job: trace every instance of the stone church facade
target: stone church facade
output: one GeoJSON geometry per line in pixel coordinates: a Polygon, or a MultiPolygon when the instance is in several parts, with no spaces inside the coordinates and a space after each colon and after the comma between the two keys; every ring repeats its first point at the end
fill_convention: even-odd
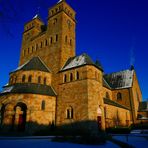
{"type": "MultiPolygon", "coordinates": [[[[16,70],[10,72],[10,76],[8,84],[5,86],[0,94],[0,125],[3,130],[36,131],[45,126],[47,127],[53,124],[57,126],[68,125],[79,122],[93,121],[96,124],[87,124],[86,127],[93,129],[99,128],[103,129],[116,126],[129,126],[133,123],[138,123],[139,108],[139,104],[142,100],[142,96],[134,68],[132,67],[126,70],[109,74],[105,74],[102,67],[98,61],[94,62],[92,60],[86,53],[76,56],[75,51],[75,30],[76,26],[75,11],[67,4],[65,0],[62,0],[49,9],[48,14],[48,20],[47,27],[37,14],[31,21],[30,21],[25,24],[22,38],[22,42],[19,66],[16,70]]],[[[146,113],[147,109],[142,112],[146,113]]]]}

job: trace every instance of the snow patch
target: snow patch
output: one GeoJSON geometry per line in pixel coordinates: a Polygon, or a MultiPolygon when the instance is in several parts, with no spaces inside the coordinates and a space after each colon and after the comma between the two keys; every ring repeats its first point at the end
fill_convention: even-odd
{"type": "Polygon", "coordinates": [[[133,78],[134,71],[132,70],[133,71],[129,70],[124,70],[126,71],[123,71],[115,73],[112,74],[112,81],[111,79],[112,82],[110,83],[114,83],[114,80],[118,81],[118,85],[116,89],[120,89],[127,88],[132,86],[133,78]]]}
{"type": "Polygon", "coordinates": [[[11,92],[11,90],[15,87],[11,86],[9,87],[5,87],[1,93],[6,93],[11,92]]]}
{"type": "Polygon", "coordinates": [[[64,0],[59,0],[57,3],[57,4],[63,1],[64,0]]]}
{"type": "Polygon", "coordinates": [[[18,67],[18,68],[13,71],[13,72],[17,71],[21,69],[27,64],[31,61],[30,60],[28,61],[22,65],[18,67]]]}
{"type": "Polygon", "coordinates": [[[76,57],[69,63],[69,64],[62,69],[63,70],[69,69],[75,67],[80,66],[86,64],[86,62],[85,58],[86,60],[85,55],[81,55],[76,57]]]}
{"type": "Polygon", "coordinates": [[[38,14],[37,14],[31,19],[35,19],[38,18],[38,14]]]}

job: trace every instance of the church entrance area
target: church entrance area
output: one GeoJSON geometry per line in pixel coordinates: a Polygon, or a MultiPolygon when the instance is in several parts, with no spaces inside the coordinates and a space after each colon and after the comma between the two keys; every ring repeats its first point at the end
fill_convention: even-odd
{"type": "Polygon", "coordinates": [[[101,130],[102,126],[102,111],[100,107],[100,105],[97,110],[98,117],[97,115],[97,117],[98,129],[101,130]]]}
{"type": "Polygon", "coordinates": [[[22,103],[18,103],[15,107],[14,109],[15,111],[15,121],[14,122],[16,123],[14,123],[16,127],[17,132],[18,131],[22,131],[22,133],[25,129],[26,121],[26,114],[27,108],[26,104],[22,103]]]}

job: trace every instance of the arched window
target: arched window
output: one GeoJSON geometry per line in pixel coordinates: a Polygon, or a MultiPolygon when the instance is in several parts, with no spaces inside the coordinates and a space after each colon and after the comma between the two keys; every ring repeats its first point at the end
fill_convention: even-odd
{"type": "Polygon", "coordinates": [[[45,100],[43,100],[41,104],[41,110],[45,110],[45,100]]]}
{"type": "Polygon", "coordinates": [[[22,77],[22,81],[24,84],[26,77],[24,74],[22,77]]]}
{"type": "Polygon", "coordinates": [[[106,93],[106,98],[109,99],[110,99],[109,93],[107,91],[106,93]]]}
{"type": "Polygon", "coordinates": [[[74,74],[70,73],[70,81],[73,81],[73,75],[74,74]]]}
{"type": "Polygon", "coordinates": [[[41,76],[39,76],[38,79],[38,83],[41,83],[41,76]]]}
{"type": "Polygon", "coordinates": [[[50,39],[50,43],[52,44],[53,40],[52,36],[50,39]]]}
{"type": "Polygon", "coordinates": [[[40,48],[42,48],[42,41],[40,44],[40,48]]]}
{"type": "Polygon", "coordinates": [[[70,39],[70,44],[72,47],[72,39],[70,39]]]}
{"type": "Polygon", "coordinates": [[[38,49],[38,44],[36,44],[36,52],[38,49]]]}
{"type": "Polygon", "coordinates": [[[46,82],[47,80],[45,76],[44,81],[44,85],[46,85],[46,82]]]}
{"type": "Polygon", "coordinates": [[[28,55],[30,50],[28,47],[28,55]]]}
{"type": "Polygon", "coordinates": [[[58,34],[56,34],[56,43],[58,40],[58,34]]]}
{"type": "Polygon", "coordinates": [[[32,82],[32,78],[31,74],[28,78],[28,82],[31,83],[32,82]]]}
{"type": "Polygon", "coordinates": [[[67,82],[67,75],[65,73],[64,78],[64,82],[67,82]]]}
{"type": "Polygon", "coordinates": [[[67,43],[68,38],[69,37],[65,36],[65,43],[67,43]]]}
{"type": "Polygon", "coordinates": [[[76,80],[79,80],[79,72],[77,70],[76,75],[76,80]]]}
{"type": "Polygon", "coordinates": [[[68,107],[66,110],[66,118],[69,119],[73,119],[73,108],[72,107],[68,107]]]}
{"type": "Polygon", "coordinates": [[[119,91],[117,94],[117,100],[122,100],[122,95],[119,91]]]}

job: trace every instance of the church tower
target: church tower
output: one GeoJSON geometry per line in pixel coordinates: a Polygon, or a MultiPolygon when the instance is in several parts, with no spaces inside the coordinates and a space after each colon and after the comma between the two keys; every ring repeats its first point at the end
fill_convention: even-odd
{"type": "Polygon", "coordinates": [[[51,52],[52,58],[49,59],[51,64],[50,66],[52,67],[54,60],[57,64],[58,63],[60,64],[55,66],[58,66],[56,71],[60,70],[64,65],[67,60],[71,57],[75,56],[75,11],[64,1],[66,0],[60,0],[56,5],[49,9],[48,20],[48,24],[47,35],[48,33],[50,40],[51,45],[52,43],[51,52]],[[57,41],[57,45],[56,43],[57,41]]]}
{"type": "Polygon", "coordinates": [[[66,0],[60,0],[57,4],[50,8],[48,14],[48,22],[46,27],[42,21],[37,14],[30,22],[29,22],[25,24],[22,43],[20,60],[19,65],[21,65],[35,56],[39,56],[51,70],[54,74],[58,73],[64,65],[69,58],[75,56],[75,23],[76,25],[75,16],[75,11],[64,1],[66,0]]]}

